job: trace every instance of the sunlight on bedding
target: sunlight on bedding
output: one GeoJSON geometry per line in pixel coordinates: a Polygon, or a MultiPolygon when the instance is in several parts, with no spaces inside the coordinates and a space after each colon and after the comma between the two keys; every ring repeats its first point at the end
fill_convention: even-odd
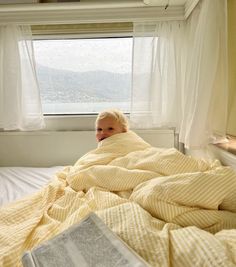
{"type": "Polygon", "coordinates": [[[130,132],[114,135],[102,141],[96,149],[88,153],[78,160],[74,166],[65,167],[50,184],[38,192],[1,208],[0,213],[0,265],[5,267],[12,266],[21,266],[21,257],[23,252],[52,237],[76,223],[93,211],[120,237],[152,266],[175,266],[179,267],[200,266],[236,266],[236,244],[235,240],[236,230],[236,173],[228,167],[220,166],[218,161],[209,164],[203,160],[192,158],[184,155],[175,149],[167,149],[153,148],[134,133],[130,132]]]}

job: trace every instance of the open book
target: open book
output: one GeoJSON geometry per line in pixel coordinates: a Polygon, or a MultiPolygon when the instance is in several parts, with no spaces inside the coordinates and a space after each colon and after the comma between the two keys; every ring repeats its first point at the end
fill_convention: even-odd
{"type": "Polygon", "coordinates": [[[111,231],[99,217],[93,213],[90,213],[85,219],[49,240],[36,247],[31,251],[26,251],[22,258],[23,267],[77,267],[75,266],[84,267],[93,267],[97,266],[102,267],[108,267],[112,266],[121,267],[141,267],[148,266],[148,264],[114,233],[111,231]]]}

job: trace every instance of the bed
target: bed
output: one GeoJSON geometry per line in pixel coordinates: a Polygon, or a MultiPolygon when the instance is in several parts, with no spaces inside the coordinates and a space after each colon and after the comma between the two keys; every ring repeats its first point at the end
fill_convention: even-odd
{"type": "Polygon", "coordinates": [[[31,249],[42,242],[51,238],[81,220],[91,212],[95,212],[110,228],[152,266],[228,266],[236,266],[236,175],[234,170],[229,167],[221,166],[217,160],[210,163],[184,155],[175,148],[166,149],[153,147],[133,132],[129,132],[115,135],[100,142],[98,147],[79,158],[75,164],[58,170],[54,176],[38,191],[0,208],[0,266],[21,266],[21,257],[25,250],[31,249]]]}
{"type": "Polygon", "coordinates": [[[50,181],[58,171],[64,168],[61,166],[55,166],[51,167],[44,168],[36,167],[0,167],[0,206],[2,206],[19,199],[27,195],[32,194],[48,184],[50,181]]]}

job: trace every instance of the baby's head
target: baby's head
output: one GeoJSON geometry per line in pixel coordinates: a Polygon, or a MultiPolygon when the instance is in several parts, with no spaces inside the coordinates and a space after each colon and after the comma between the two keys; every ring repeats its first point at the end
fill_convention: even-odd
{"type": "Polygon", "coordinates": [[[118,133],[127,132],[129,127],[127,118],[126,117],[121,111],[114,109],[110,109],[112,110],[107,110],[102,112],[98,114],[95,124],[96,130],[96,138],[98,142],[99,142],[106,138],[118,133]]]}

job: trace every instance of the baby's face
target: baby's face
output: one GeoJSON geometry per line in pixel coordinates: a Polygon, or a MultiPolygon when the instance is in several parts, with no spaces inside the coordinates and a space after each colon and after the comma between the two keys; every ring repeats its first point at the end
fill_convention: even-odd
{"type": "Polygon", "coordinates": [[[119,133],[125,132],[122,126],[114,118],[110,117],[106,117],[98,121],[96,127],[96,138],[98,142],[99,142],[106,138],[119,133]]]}

